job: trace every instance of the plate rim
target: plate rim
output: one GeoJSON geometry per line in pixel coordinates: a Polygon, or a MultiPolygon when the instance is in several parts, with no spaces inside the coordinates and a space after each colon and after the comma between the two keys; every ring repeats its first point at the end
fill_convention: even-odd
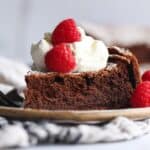
{"type": "Polygon", "coordinates": [[[132,108],[118,109],[100,110],[44,110],[40,109],[22,108],[10,107],[0,106],[0,116],[2,116],[12,118],[31,119],[33,120],[38,119],[48,119],[52,120],[71,121],[78,121],[82,122],[89,121],[107,121],[113,119],[117,117],[122,116],[135,120],[139,120],[143,119],[150,118],[150,107],[144,108],[132,108]]]}

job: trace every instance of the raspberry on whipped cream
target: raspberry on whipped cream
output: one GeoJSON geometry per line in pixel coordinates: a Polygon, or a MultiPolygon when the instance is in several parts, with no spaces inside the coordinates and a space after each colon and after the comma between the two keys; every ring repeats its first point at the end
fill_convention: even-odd
{"type": "MultiPolygon", "coordinates": [[[[93,39],[92,37],[86,35],[84,30],[80,27],[77,27],[78,32],[80,33],[81,37],[80,41],[70,42],[72,43],[67,43],[75,57],[76,65],[75,69],[74,69],[70,72],[80,72],[97,71],[106,67],[107,62],[109,54],[106,46],[102,41],[93,39]]],[[[54,70],[49,70],[46,68],[45,62],[44,60],[47,53],[47,52],[51,50],[55,45],[52,44],[51,40],[52,34],[46,32],[44,38],[37,43],[38,44],[33,44],[31,48],[31,53],[33,61],[34,66],[35,64],[36,69],[40,71],[44,71],[48,70],[48,71],[52,71],[54,70]]],[[[63,66],[63,61],[62,64],[63,66]]]]}
{"type": "Polygon", "coordinates": [[[74,56],[71,50],[69,45],[64,43],[60,43],[62,44],[58,44],[55,46],[49,51],[47,53],[45,57],[45,60],[46,68],[50,71],[65,73],[72,72],[72,69],[73,71],[76,65],[75,57],[74,56]]]}

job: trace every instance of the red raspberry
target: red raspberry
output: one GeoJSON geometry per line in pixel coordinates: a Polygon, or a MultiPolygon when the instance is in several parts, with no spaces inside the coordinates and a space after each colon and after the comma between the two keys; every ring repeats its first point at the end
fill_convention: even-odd
{"type": "Polygon", "coordinates": [[[146,81],[142,82],[142,83],[138,85],[133,94],[131,100],[131,106],[134,107],[150,107],[150,81],[146,81]]]}
{"type": "Polygon", "coordinates": [[[66,73],[71,71],[75,68],[76,64],[75,62],[75,58],[69,46],[63,43],[62,43],[60,44],[59,44],[54,47],[46,54],[45,58],[45,62],[46,66],[49,71],[59,72],[66,73]]]}
{"type": "Polygon", "coordinates": [[[146,71],[142,76],[142,80],[145,81],[150,81],[150,70],[146,71]]]}
{"type": "Polygon", "coordinates": [[[52,34],[52,42],[54,45],[62,43],[69,43],[77,41],[80,41],[81,37],[81,35],[77,28],[75,21],[72,19],[67,19],[65,20],[64,20],[58,24],[52,34]]]}

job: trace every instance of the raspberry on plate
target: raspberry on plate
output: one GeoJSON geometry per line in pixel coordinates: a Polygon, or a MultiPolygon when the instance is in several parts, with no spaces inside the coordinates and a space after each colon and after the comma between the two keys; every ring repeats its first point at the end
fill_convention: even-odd
{"type": "Polygon", "coordinates": [[[52,42],[54,45],[62,43],[69,43],[77,41],[80,41],[81,37],[81,36],[80,32],[79,32],[75,22],[73,19],[68,19],[64,20],[58,24],[52,34],[52,42]]]}
{"type": "Polygon", "coordinates": [[[60,44],[59,44],[55,46],[49,51],[48,52],[45,57],[45,63],[48,70],[49,71],[59,72],[66,73],[72,71],[75,67],[76,65],[75,58],[69,46],[69,45],[62,43],[60,44]]]}
{"type": "Polygon", "coordinates": [[[144,73],[142,76],[142,81],[150,81],[150,70],[149,70],[145,72],[144,73]]]}
{"type": "Polygon", "coordinates": [[[146,81],[142,82],[142,83],[138,85],[133,94],[131,100],[131,106],[134,107],[150,107],[150,81],[146,81]]]}

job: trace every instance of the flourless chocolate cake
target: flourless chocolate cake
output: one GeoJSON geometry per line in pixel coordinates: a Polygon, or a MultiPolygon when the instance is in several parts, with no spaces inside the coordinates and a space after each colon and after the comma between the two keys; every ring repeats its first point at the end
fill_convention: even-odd
{"type": "Polygon", "coordinates": [[[129,101],[134,90],[137,85],[140,81],[139,68],[137,60],[135,56],[130,52],[126,50],[115,47],[110,47],[109,50],[109,57],[107,65],[105,68],[98,71],[87,72],[73,73],[57,73],[51,72],[47,73],[37,72],[31,72],[25,77],[27,85],[27,88],[25,92],[25,102],[24,106],[27,108],[45,109],[52,110],[83,110],[106,109],[113,109],[126,108],[131,106],[129,101]]]}

